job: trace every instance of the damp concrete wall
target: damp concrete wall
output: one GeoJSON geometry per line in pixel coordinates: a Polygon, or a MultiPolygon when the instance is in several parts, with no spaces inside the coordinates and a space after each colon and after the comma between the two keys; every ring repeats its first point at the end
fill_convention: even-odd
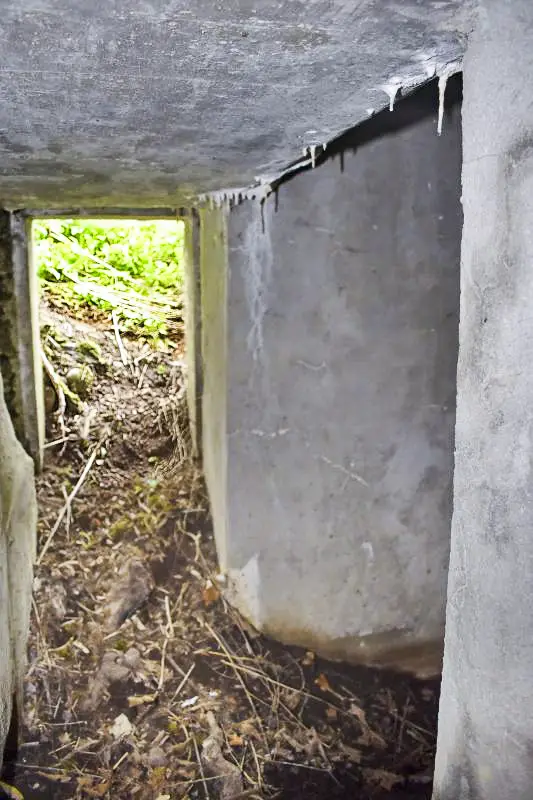
{"type": "Polygon", "coordinates": [[[23,708],[22,683],[26,665],[26,650],[30,615],[33,567],[36,544],[36,499],[34,483],[34,464],[18,440],[4,399],[3,382],[0,375],[0,607],[2,611],[0,615],[0,764],[15,705],[20,719],[23,708]]]}
{"type": "Polygon", "coordinates": [[[34,483],[34,468],[40,468],[42,461],[44,426],[42,395],[42,373],[39,344],[36,276],[31,264],[29,223],[22,214],[0,211],[0,285],[2,299],[0,313],[0,628],[0,764],[7,735],[16,734],[16,728],[10,729],[12,717],[21,717],[23,710],[22,682],[25,670],[36,541],[36,499],[34,483]]]}
{"type": "Polygon", "coordinates": [[[184,220],[184,283],[185,305],[185,330],[187,377],[187,393],[189,420],[193,454],[195,458],[199,457],[201,450],[201,408],[202,386],[201,325],[201,286],[200,263],[200,232],[199,217],[196,211],[191,211],[184,220]]]}
{"type": "Polygon", "coordinates": [[[462,248],[461,295],[454,503],[444,661],[434,793],[435,800],[529,800],[533,795],[533,499],[531,466],[533,426],[533,372],[530,365],[533,348],[533,84],[528,78],[533,74],[533,7],[528,0],[503,3],[496,0],[482,3],[478,24],[470,42],[464,66],[464,148],[463,181],[464,229],[462,248]]]}
{"type": "Polygon", "coordinates": [[[43,387],[38,314],[38,295],[37,276],[31,259],[31,224],[24,214],[8,212],[0,209],[0,287],[2,300],[0,310],[0,371],[3,379],[5,400],[17,435],[27,452],[32,456],[38,469],[42,466],[44,435],[43,387]]]}
{"type": "Polygon", "coordinates": [[[410,114],[386,135],[345,154],[332,160],[280,187],[278,214],[272,197],[263,206],[248,201],[236,209],[205,212],[202,218],[203,326],[204,393],[203,402],[204,457],[221,566],[226,575],[228,597],[258,628],[286,642],[307,646],[331,657],[404,667],[423,673],[438,671],[441,663],[446,582],[449,550],[458,315],[461,135],[459,106],[448,110],[443,137],[436,136],[436,106],[423,97],[407,102],[410,114]]]}
{"type": "Polygon", "coordinates": [[[203,376],[202,387],[202,452],[204,473],[208,487],[212,512],[215,521],[215,533],[219,560],[223,570],[227,562],[227,529],[226,525],[228,500],[227,491],[227,405],[228,401],[227,326],[227,297],[228,265],[226,212],[219,209],[203,209],[200,214],[200,288],[202,301],[201,308],[201,352],[203,376]]]}

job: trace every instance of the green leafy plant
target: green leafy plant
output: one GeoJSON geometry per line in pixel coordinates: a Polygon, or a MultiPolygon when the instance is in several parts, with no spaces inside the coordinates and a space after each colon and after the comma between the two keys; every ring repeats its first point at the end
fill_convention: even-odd
{"type": "Polygon", "coordinates": [[[183,280],[183,223],[178,221],[100,220],[63,220],[36,220],[33,225],[34,252],[38,274],[45,291],[53,301],[78,313],[104,313],[108,316],[114,309],[121,320],[121,328],[152,339],[166,340],[174,323],[181,321],[183,280]]]}

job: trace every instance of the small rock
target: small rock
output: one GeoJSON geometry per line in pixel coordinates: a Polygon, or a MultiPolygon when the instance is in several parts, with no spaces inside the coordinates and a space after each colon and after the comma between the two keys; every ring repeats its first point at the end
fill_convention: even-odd
{"type": "Polygon", "coordinates": [[[149,569],[140,560],[133,560],[126,563],[121,569],[116,581],[109,594],[107,607],[108,625],[110,629],[116,629],[146,602],[153,588],[153,578],[149,569]]]}
{"type": "Polygon", "coordinates": [[[153,746],[150,750],[147,758],[149,766],[153,768],[165,766],[167,762],[167,758],[165,753],[163,749],[157,746],[153,746]]]}
{"type": "Polygon", "coordinates": [[[94,371],[88,366],[86,365],[82,367],[74,367],[67,372],[66,379],[67,386],[82,399],[86,398],[89,394],[94,382],[94,371]]]}
{"type": "Polygon", "coordinates": [[[109,731],[116,740],[120,740],[130,735],[133,730],[133,726],[125,714],[120,714],[114,721],[113,725],[110,727],[109,731]]]}
{"type": "Polygon", "coordinates": [[[125,652],[123,659],[123,663],[127,666],[133,671],[137,670],[139,668],[141,661],[141,656],[139,652],[136,648],[132,647],[125,652]]]}

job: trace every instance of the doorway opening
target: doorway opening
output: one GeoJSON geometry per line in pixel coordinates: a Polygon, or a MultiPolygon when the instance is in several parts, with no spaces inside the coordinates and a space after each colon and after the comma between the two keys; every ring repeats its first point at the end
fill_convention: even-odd
{"type": "Polygon", "coordinates": [[[153,777],[155,791],[166,749],[157,736],[169,726],[165,708],[183,680],[177,648],[181,608],[186,601],[186,573],[199,549],[197,535],[208,528],[208,510],[199,466],[193,452],[188,418],[185,325],[185,236],[189,219],[39,217],[31,221],[31,260],[39,282],[39,321],[45,414],[44,465],[36,479],[39,521],[22,743],[14,781],[25,797],[104,797],[111,788],[121,797],[135,797],[136,773],[131,762],[133,740],[142,763],[137,765],[153,777]]]}

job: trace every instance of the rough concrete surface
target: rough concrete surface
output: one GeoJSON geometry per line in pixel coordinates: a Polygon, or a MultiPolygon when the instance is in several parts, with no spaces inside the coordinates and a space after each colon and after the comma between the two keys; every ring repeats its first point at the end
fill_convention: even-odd
{"type": "Polygon", "coordinates": [[[200,216],[200,286],[202,305],[201,338],[201,348],[203,376],[202,385],[202,448],[204,473],[209,490],[212,511],[217,521],[215,532],[218,557],[223,570],[226,564],[226,527],[227,455],[226,451],[227,363],[226,287],[228,266],[226,212],[219,209],[202,209],[200,216]]]}
{"type": "Polygon", "coordinates": [[[7,207],[51,207],[65,204],[133,206],[175,204],[202,191],[251,184],[256,176],[276,174],[302,153],[302,147],[325,142],[367,117],[368,108],[380,109],[389,102],[382,84],[420,85],[430,72],[462,56],[465,33],[470,29],[474,0],[337,0],[194,0],[136,0],[95,4],[87,0],[0,0],[0,205],[7,207]]]}
{"type": "Polygon", "coordinates": [[[434,793],[435,800],[530,800],[533,795],[533,536],[533,501],[531,475],[533,420],[533,372],[530,365],[533,346],[533,85],[529,78],[533,73],[533,5],[527,0],[505,3],[493,0],[483,3],[479,26],[470,44],[464,68],[464,155],[463,178],[464,229],[462,251],[460,347],[458,382],[454,504],[445,648],[434,793]]]}
{"type": "Polygon", "coordinates": [[[197,458],[201,455],[201,408],[202,386],[201,321],[201,284],[200,261],[200,227],[199,216],[196,211],[192,211],[184,221],[184,281],[185,309],[185,330],[187,373],[187,395],[190,430],[191,434],[193,455],[197,458]]]}
{"type": "Polygon", "coordinates": [[[2,300],[0,314],[0,370],[3,379],[5,400],[18,437],[39,468],[42,463],[44,436],[44,418],[41,356],[38,317],[38,293],[36,272],[32,264],[29,244],[31,237],[30,224],[22,215],[0,211],[0,286],[2,300]]]}
{"type": "MultiPolygon", "coordinates": [[[[436,137],[431,92],[418,96],[419,118],[389,136],[344,155],[344,174],[336,158],[280,188],[278,215],[269,200],[262,215],[259,203],[243,203],[228,219],[229,269],[224,276],[223,254],[210,266],[213,278],[209,299],[204,296],[204,336],[218,345],[205,352],[204,449],[218,545],[234,602],[259,628],[283,640],[305,645],[331,656],[430,670],[440,670],[450,529],[460,238],[460,112],[450,112],[444,137],[436,137]]],[[[205,217],[204,226],[215,236],[215,226],[205,217]]]]}
{"type": "Polygon", "coordinates": [[[37,513],[32,460],[24,451],[16,436],[4,399],[2,380],[0,376],[0,607],[3,611],[0,615],[0,759],[10,723],[13,701],[16,697],[18,708],[22,712],[22,684],[26,663],[26,647],[29,625],[33,567],[36,543],[36,517],[37,513]]]}

